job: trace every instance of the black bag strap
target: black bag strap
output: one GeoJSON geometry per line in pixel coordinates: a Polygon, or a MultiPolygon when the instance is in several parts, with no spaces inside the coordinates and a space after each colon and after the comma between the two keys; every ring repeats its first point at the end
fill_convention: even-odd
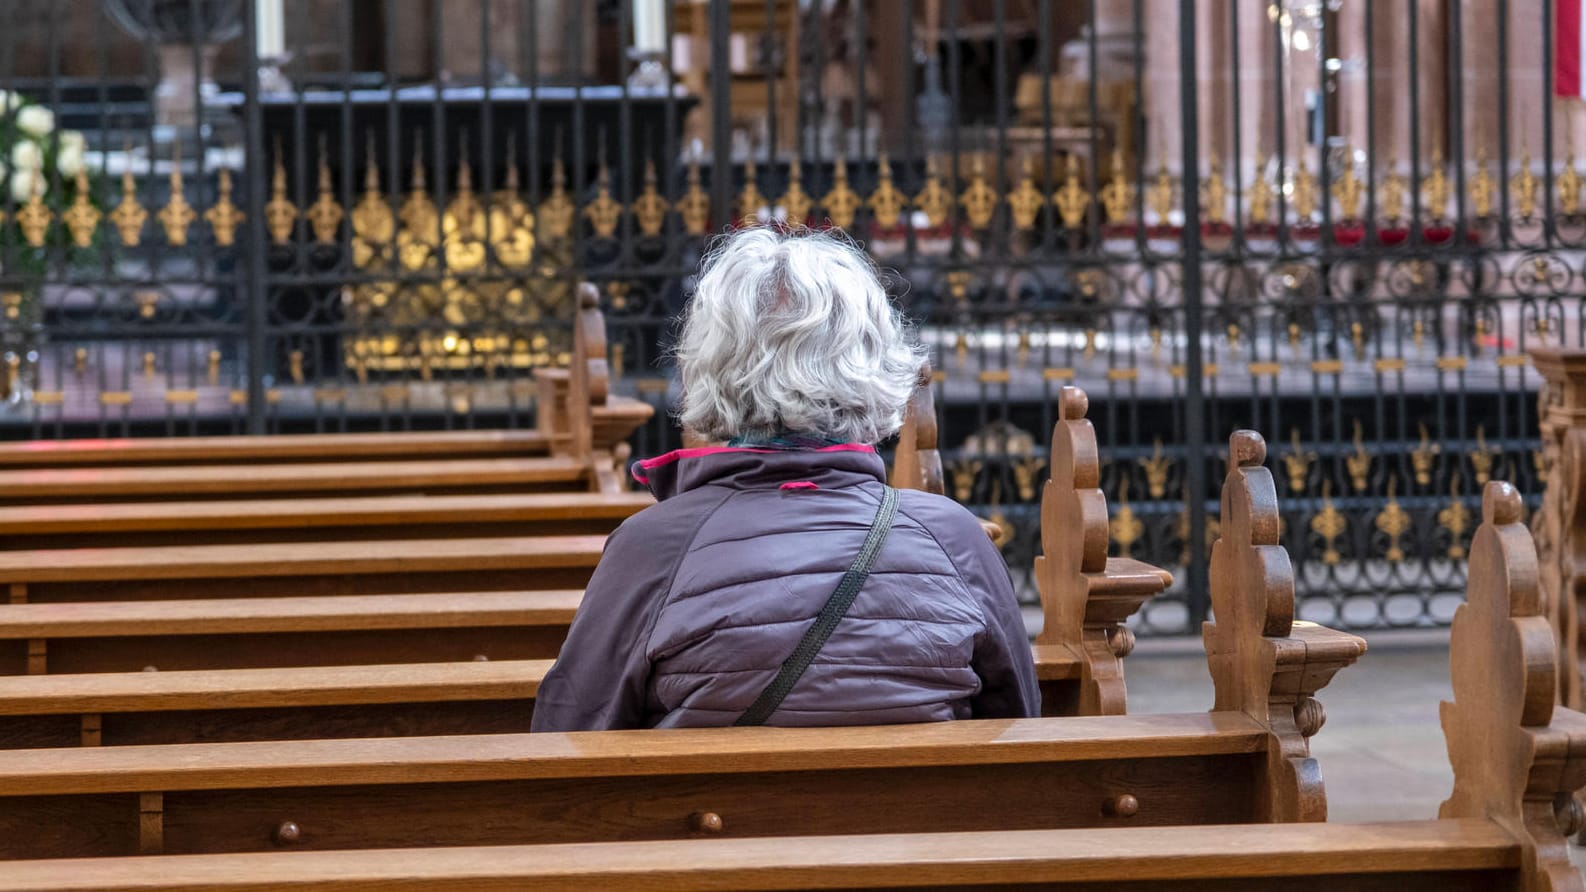
{"type": "Polygon", "coordinates": [[[886,485],[879,507],[862,548],[811,626],[806,632],[792,653],[782,665],[777,675],[742,716],[734,723],[738,726],[761,725],[771,716],[801,677],[849,609],[866,580],[876,557],[893,525],[898,503],[897,490],[886,485]]]}

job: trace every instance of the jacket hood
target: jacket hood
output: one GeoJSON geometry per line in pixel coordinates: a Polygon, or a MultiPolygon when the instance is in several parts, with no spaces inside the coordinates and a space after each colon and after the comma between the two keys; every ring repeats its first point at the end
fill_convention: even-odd
{"type": "Polygon", "coordinates": [[[871,482],[885,482],[885,466],[873,446],[847,443],[816,449],[785,450],[751,447],[702,447],[681,449],[634,463],[630,469],[634,479],[648,487],[659,501],[707,485],[723,485],[738,489],[789,488],[836,488],[871,482]]]}

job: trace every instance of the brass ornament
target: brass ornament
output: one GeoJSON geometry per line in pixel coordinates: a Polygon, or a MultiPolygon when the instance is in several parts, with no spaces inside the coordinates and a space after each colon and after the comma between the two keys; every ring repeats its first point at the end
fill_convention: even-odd
{"type": "Polygon", "coordinates": [[[1038,473],[1046,462],[1045,458],[1039,455],[1031,455],[1016,459],[1012,464],[1016,484],[1021,500],[1027,502],[1033,501],[1036,497],[1039,480],[1038,473]]]}
{"type": "MultiPolygon", "coordinates": [[[[522,198],[518,167],[515,162],[507,166],[505,184],[493,197],[489,214],[489,231],[492,249],[499,264],[510,269],[524,269],[532,262],[535,243],[533,212],[522,198]]],[[[513,137],[509,135],[507,154],[509,158],[516,158],[513,137]]]]}
{"type": "Polygon", "coordinates": [[[1485,145],[1478,149],[1475,172],[1469,184],[1469,196],[1478,219],[1492,216],[1493,205],[1497,190],[1487,166],[1488,162],[1485,145]]]}
{"type": "Polygon", "coordinates": [[[1067,159],[1064,185],[1053,193],[1052,200],[1058,210],[1060,220],[1064,229],[1076,229],[1082,225],[1091,200],[1088,192],[1079,182],[1078,162],[1076,156],[1069,154],[1067,159]]]}
{"type": "Polygon", "coordinates": [[[397,256],[402,266],[409,271],[416,271],[431,265],[435,259],[435,253],[441,242],[439,212],[427,191],[427,182],[421,151],[422,135],[415,138],[415,149],[409,190],[396,214],[402,225],[397,230],[397,256]]]}
{"type": "Polygon", "coordinates": [[[165,233],[167,244],[173,246],[186,246],[188,239],[188,230],[197,217],[196,211],[185,200],[183,178],[178,141],[173,148],[172,170],[169,178],[170,186],[170,197],[165,207],[158,212],[157,217],[165,233]]]}
{"type": "Polygon", "coordinates": [[[969,351],[969,346],[967,334],[961,330],[956,336],[955,345],[955,357],[957,366],[961,369],[965,367],[967,363],[969,351]]]}
{"type": "Polygon", "coordinates": [[[20,318],[23,295],[19,292],[12,291],[0,294],[0,302],[4,308],[4,316],[7,320],[14,321],[20,318]]]}
{"type": "Polygon", "coordinates": [[[658,176],[653,159],[646,159],[644,168],[643,185],[641,193],[633,204],[634,219],[641,234],[647,237],[659,236],[663,229],[669,204],[661,195],[658,188],[658,176]]]}
{"type": "Polygon", "coordinates": [[[1470,511],[1465,505],[1460,495],[1460,478],[1457,471],[1451,484],[1451,498],[1449,504],[1438,513],[1437,518],[1440,527],[1448,531],[1452,542],[1446,552],[1449,559],[1458,560],[1465,558],[1464,534],[1470,529],[1470,511]]]}
{"type": "Polygon", "coordinates": [[[1440,148],[1433,147],[1429,171],[1422,183],[1422,201],[1432,221],[1440,221],[1446,219],[1448,205],[1452,192],[1444,167],[1445,167],[1440,148]]]}
{"type": "Polygon", "coordinates": [[[542,202],[539,209],[539,220],[545,237],[551,241],[570,238],[576,211],[574,204],[567,192],[565,166],[559,153],[552,161],[551,188],[547,196],[542,202]]]}
{"type": "Polygon", "coordinates": [[[802,170],[800,162],[795,158],[789,163],[788,182],[785,192],[778,201],[778,205],[783,209],[786,223],[790,225],[804,225],[812,214],[814,202],[802,186],[802,170]]]}
{"type": "Polygon", "coordinates": [[[1298,495],[1305,491],[1310,464],[1318,458],[1317,453],[1303,449],[1299,428],[1293,428],[1291,436],[1291,451],[1282,457],[1287,475],[1288,483],[1291,494],[1298,495]]]}
{"type": "Polygon", "coordinates": [[[1109,530],[1112,540],[1118,544],[1119,556],[1125,558],[1132,557],[1132,548],[1144,535],[1144,524],[1130,506],[1128,495],[1129,479],[1125,475],[1118,483],[1118,505],[1111,513],[1109,521],[1109,530]]]}
{"type": "Polygon", "coordinates": [[[1276,200],[1276,191],[1263,172],[1267,169],[1268,159],[1264,154],[1258,158],[1253,179],[1248,193],[1247,204],[1247,213],[1252,224],[1263,226],[1270,225],[1273,221],[1274,215],[1273,211],[1276,200]]]}
{"type": "Polygon", "coordinates": [[[609,168],[603,161],[597,169],[596,182],[596,197],[584,208],[584,215],[590,223],[593,234],[599,238],[613,238],[621,218],[622,206],[614,200],[611,192],[609,168]]]}
{"type": "MultiPolygon", "coordinates": [[[[110,221],[117,229],[123,245],[127,247],[134,247],[140,244],[142,230],[148,215],[147,211],[138,200],[136,183],[129,166],[122,174],[122,197],[120,203],[112,211],[109,217],[110,221]]],[[[130,154],[130,144],[125,151],[130,154]]]]}
{"type": "Polygon", "coordinates": [[[145,290],[134,293],[134,301],[138,305],[140,319],[149,320],[155,317],[160,295],[157,291],[145,290]]]}
{"type": "Polygon", "coordinates": [[[1581,214],[1583,207],[1582,201],[1584,189],[1582,178],[1576,167],[1576,161],[1573,149],[1568,153],[1563,169],[1556,179],[1561,212],[1570,215],[1581,214]]]}
{"type": "Polygon", "coordinates": [[[1346,220],[1357,220],[1361,218],[1361,206],[1365,191],[1365,185],[1356,175],[1354,162],[1352,161],[1344,165],[1343,170],[1338,179],[1331,184],[1331,193],[1338,207],[1340,218],[1346,220]]]}
{"type": "Polygon", "coordinates": [[[1155,215],[1160,226],[1169,224],[1174,201],[1174,187],[1171,175],[1167,166],[1165,151],[1161,158],[1153,184],[1147,189],[1146,198],[1147,203],[1155,215]]]}
{"type": "Polygon", "coordinates": [[[32,183],[32,190],[26,203],[16,211],[16,219],[25,241],[30,247],[39,248],[44,247],[53,215],[43,200],[44,190],[44,180],[42,176],[34,176],[32,183]]]}
{"type": "Polygon", "coordinates": [[[1302,159],[1295,167],[1291,178],[1292,204],[1298,222],[1303,223],[1311,222],[1317,209],[1318,192],[1315,178],[1302,159]]]}
{"type": "Polygon", "coordinates": [[[1362,423],[1356,419],[1353,427],[1354,432],[1352,441],[1354,450],[1352,454],[1345,457],[1345,464],[1353,487],[1356,492],[1365,492],[1369,483],[1369,474],[1372,463],[1372,456],[1364,445],[1362,423]]]}
{"type": "Polygon", "coordinates": [[[998,200],[997,193],[986,181],[984,163],[980,156],[976,155],[972,163],[970,183],[960,195],[960,202],[965,211],[966,217],[972,227],[978,229],[988,228],[994,218],[998,200]]]}
{"type": "Polygon", "coordinates": [[[484,267],[488,258],[487,238],[489,221],[474,190],[466,140],[463,145],[457,176],[457,187],[442,216],[442,233],[445,259],[449,271],[466,274],[477,272],[484,267]]]}
{"type": "Polygon", "coordinates": [[[1485,438],[1484,425],[1478,425],[1476,432],[1476,448],[1467,453],[1471,463],[1478,488],[1484,487],[1491,477],[1491,473],[1496,460],[1502,453],[1498,450],[1489,449],[1485,438]]]}
{"type": "Polygon", "coordinates": [[[842,156],[834,160],[833,186],[821,200],[831,224],[842,229],[852,228],[856,213],[862,202],[858,195],[850,186],[846,161],[842,156]]]}
{"type": "Polygon", "coordinates": [[[1361,322],[1355,321],[1350,324],[1350,338],[1355,358],[1358,361],[1364,361],[1365,357],[1365,348],[1364,327],[1361,322]]]}
{"type": "Polygon", "coordinates": [[[954,487],[954,494],[957,501],[961,504],[968,504],[973,494],[973,490],[976,479],[984,466],[984,462],[980,460],[964,458],[953,462],[949,467],[954,487]]]}
{"type": "Polygon", "coordinates": [[[1171,459],[1164,455],[1164,447],[1160,438],[1156,438],[1153,445],[1153,452],[1150,457],[1137,459],[1146,476],[1148,494],[1155,499],[1165,498],[1168,476],[1173,463],[1171,459]]]}
{"type": "Polygon", "coordinates": [[[228,168],[221,168],[218,174],[218,194],[215,204],[204,213],[204,218],[211,228],[216,246],[229,247],[235,244],[237,230],[245,219],[245,215],[233,201],[233,182],[231,172],[228,168]]]}
{"type": "Polygon", "coordinates": [[[955,301],[962,303],[967,299],[969,286],[972,280],[972,275],[968,270],[958,269],[947,272],[945,278],[947,282],[949,293],[955,301]]]}
{"type": "Polygon", "coordinates": [[[302,385],[305,380],[303,361],[304,361],[304,352],[300,349],[295,349],[289,352],[289,375],[294,384],[298,385],[302,385]]]}
{"type": "Polygon", "coordinates": [[[1324,480],[1322,492],[1322,510],[1312,517],[1310,523],[1311,530],[1323,540],[1324,548],[1322,559],[1324,564],[1331,566],[1341,563],[1342,556],[1337,547],[1337,540],[1348,528],[1348,521],[1336,507],[1331,496],[1331,480],[1324,480]]]}
{"type": "Polygon", "coordinates": [[[1026,158],[1020,182],[1008,196],[1008,202],[1012,219],[1016,228],[1022,231],[1028,231],[1033,229],[1046,200],[1040,189],[1035,186],[1033,172],[1033,158],[1026,158]]]}
{"type": "Polygon", "coordinates": [[[1216,154],[1212,153],[1209,158],[1208,174],[1201,193],[1203,217],[1213,225],[1225,224],[1227,217],[1228,190],[1222,175],[1220,160],[1216,154]]]}
{"type": "Polygon", "coordinates": [[[352,237],[351,242],[354,267],[361,269],[389,261],[391,245],[396,235],[396,219],[381,189],[379,168],[371,135],[367,146],[364,190],[351,212],[352,237]]]}
{"type": "Polygon", "coordinates": [[[753,226],[760,222],[762,213],[767,205],[766,198],[758,191],[756,168],[753,160],[747,160],[744,165],[744,184],[737,197],[738,226],[753,226]]]}
{"type": "Polygon", "coordinates": [[[92,190],[85,165],[79,169],[74,181],[75,191],[73,203],[62,213],[61,218],[75,247],[82,248],[91,248],[97,228],[103,216],[101,211],[94,205],[91,194],[92,190]]]}
{"type": "Polygon", "coordinates": [[[287,174],[281,155],[281,148],[277,140],[272,180],[272,196],[264,208],[265,223],[273,243],[279,246],[289,244],[298,215],[298,209],[287,196],[287,174]]]}
{"type": "Polygon", "coordinates": [[[142,371],[145,379],[151,380],[155,377],[156,367],[156,354],[151,351],[146,351],[142,357],[142,371]]]}
{"type": "Polygon", "coordinates": [[[304,216],[308,221],[316,241],[322,245],[335,245],[340,225],[345,215],[341,206],[335,199],[331,172],[324,140],[321,140],[318,173],[318,194],[315,201],[304,211],[304,216]]]}
{"type": "Polygon", "coordinates": [[[887,155],[883,152],[878,158],[878,182],[876,190],[871,194],[868,203],[877,224],[885,228],[891,228],[899,225],[902,212],[906,204],[906,199],[894,184],[892,171],[887,155]]]}
{"type": "Polygon", "coordinates": [[[221,353],[217,350],[209,350],[207,357],[207,381],[210,386],[218,386],[221,360],[221,353]]]}
{"type": "Polygon", "coordinates": [[[1130,217],[1135,198],[1134,189],[1125,172],[1123,156],[1121,150],[1115,150],[1112,157],[1112,179],[1101,189],[1099,197],[1109,223],[1117,225],[1127,222],[1130,217]]]}
{"type": "Polygon", "coordinates": [[[1378,208],[1383,219],[1394,224],[1404,221],[1408,190],[1405,180],[1398,172],[1397,159],[1390,158],[1383,175],[1379,189],[1378,208]]]}
{"type": "Polygon", "coordinates": [[[1531,160],[1528,149],[1523,144],[1518,170],[1511,179],[1510,186],[1516,209],[1520,218],[1524,220],[1531,220],[1536,215],[1540,182],[1531,169],[1531,160]]]}
{"type": "Polygon", "coordinates": [[[87,371],[88,349],[79,347],[74,350],[73,359],[73,372],[79,377],[84,375],[87,371]]]}
{"type": "Polygon", "coordinates": [[[683,196],[678,203],[678,211],[682,219],[685,231],[692,236],[704,236],[709,224],[710,198],[701,185],[700,167],[697,158],[690,160],[687,172],[687,186],[683,196]]]}
{"type": "Polygon", "coordinates": [[[1384,556],[1391,563],[1403,562],[1405,555],[1401,546],[1401,540],[1404,534],[1410,531],[1413,525],[1412,519],[1399,503],[1395,495],[1396,477],[1390,477],[1388,481],[1387,500],[1384,508],[1377,515],[1374,521],[1376,528],[1388,537],[1389,544],[1384,556]]]}
{"type": "Polygon", "coordinates": [[[953,198],[950,193],[943,185],[934,158],[928,157],[926,162],[924,187],[915,197],[914,203],[925,215],[929,226],[933,228],[940,227],[946,223],[953,208],[953,198]]]}
{"type": "Polygon", "coordinates": [[[1441,451],[1441,446],[1431,442],[1425,422],[1419,425],[1420,437],[1419,444],[1410,454],[1412,468],[1416,483],[1421,486],[1429,486],[1432,481],[1432,471],[1435,458],[1441,451]]]}

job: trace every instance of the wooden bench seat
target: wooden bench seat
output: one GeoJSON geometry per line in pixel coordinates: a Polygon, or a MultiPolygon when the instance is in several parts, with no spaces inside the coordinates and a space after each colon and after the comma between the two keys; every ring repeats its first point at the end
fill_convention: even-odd
{"type": "Polygon", "coordinates": [[[551,440],[539,430],[470,430],[410,432],[90,439],[0,443],[0,469],[214,464],[244,462],[248,464],[352,461],[524,457],[548,455],[551,440]]]}
{"type": "Polygon", "coordinates": [[[313,542],[0,551],[0,585],[9,586],[11,603],[101,600],[125,600],[421,592],[542,588],[582,588],[598,560],[606,538],[602,535],[577,535],[381,541],[313,542]]]}
{"type": "Polygon", "coordinates": [[[642,493],[551,493],[444,496],[389,496],[306,499],[20,506],[0,509],[0,549],[73,548],[107,545],[119,547],[317,540],[350,540],[608,533],[618,522],[654,503],[653,497],[642,493]]]}
{"type": "Polygon", "coordinates": [[[457,661],[552,658],[557,654],[582,596],[582,590],[561,590],[183,600],[0,605],[0,672],[9,675],[139,672],[150,666],[163,671],[457,661]]]}
{"type": "Polygon", "coordinates": [[[78,892],[107,889],[225,890],[229,892],[298,889],[362,892],[375,889],[570,890],[617,888],[628,890],[739,890],[1011,888],[1028,889],[1138,889],[1251,890],[1263,888],[1382,890],[1418,889],[1451,892],[1516,888],[1524,850],[1521,841],[1489,820],[1465,820],[1389,823],[1161,827],[1146,833],[1101,829],[1037,830],[607,843],[65,860],[8,864],[0,889],[33,892],[78,892]]]}

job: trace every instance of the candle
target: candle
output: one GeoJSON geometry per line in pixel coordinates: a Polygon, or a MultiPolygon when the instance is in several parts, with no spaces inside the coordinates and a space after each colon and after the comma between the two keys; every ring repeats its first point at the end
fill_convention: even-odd
{"type": "Polygon", "coordinates": [[[284,0],[256,0],[256,37],[257,57],[262,60],[280,59],[285,53],[284,0]]]}
{"type": "Polygon", "coordinates": [[[633,0],[633,45],[635,50],[642,53],[664,53],[666,36],[666,0],[633,0]]]}

